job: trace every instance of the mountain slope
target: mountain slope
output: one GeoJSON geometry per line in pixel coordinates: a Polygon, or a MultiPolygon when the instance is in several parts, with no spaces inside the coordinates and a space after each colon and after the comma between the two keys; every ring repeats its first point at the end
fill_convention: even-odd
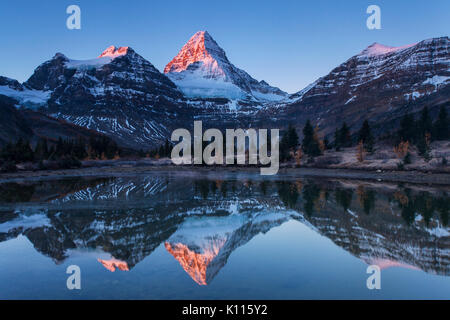
{"type": "Polygon", "coordinates": [[[29,108],[37,108],[41,106],[46,105],[46,103],[49,98],[51,91],[37,90],[31,89],[21,84],[17,80],[1,76],[0,77],[0,95],[8,96],[19,102],[20,104],[29,108]]]}
{"type": "Polygon", "coordinates": [[[22,108],[17,110],[16,106],[18,101],[0,94],[0,111],[2,116],[0,118],[0,148],[10,142],[15,142],[20,138],[35,144],[39,138],[45,138],[51,141],[56,142],[60,137],[64,139],[76,139],[81,137],[87,140],[91,137],[100,137],[102,135],[95,131],[80,127],[60,119],[56,119],[39,112],[34,111],[22,108]]]}
{"type": "Polygon", "coordinates": [[[225,52],[210,35],[207,31],[199,31],[185,44],[177,55],[165,67],[164,71],[188,97],[214,98],[218,97],[232,99],[251,99],[259,101],[277,101],[285,98],[287,94],[279,89],[269,85],[264,81],[257,81],[244,71],[234,66],[228,59],[225,52]]]}
{"type": "Polygon", "coordinates": [[[224,51],[205,30],[195,34],[161,73],[150,63],[129,47],[109,47],[97,58],[89,60],[73,60],[60,53],[38,67],[28,81],[22,84],[12,79],[0,77],[0,94],[11,97],[21,106],[42,111],[51,116],[106,134],[123,146],[139,149],[146,149],[163,143],[175,128],[192,128],[193,119],[204,121],[204,128],[285,128],[292,122],[300,131],[307,119],[318,125],[322,135],[330,137],[336,128],[346,121],[354,133],[365,119],[369,119],[376,135],[398,128],[399,119],[407,112],[416,113],[427,105],[434,117],[440,104],[450,102],[450,58],[448,37],[435,38],[400,47],[390,47],[375,43],[335,68],[328,74],[297,93],[290,96],[263,81],[259,82],[230,63],[224,51]]]}
{"type": "Polygon", "coordinates": [[[293,122],[297,127],[301,127],[307,119],[318,125],[324,135],[332,134],[337,126],[341,125],[344,121],[351,126],[353,130],[357,130],[365,119],[369,120],[376,126],[379,133],[395,127],[400,117],[407,112],[416,112],[420,110],[426,105],[432,109],[442,103],[450,101],[450,64],[449,37],[442,37],[422,41],[416,44],[399,47],[388,47],[375,43],[334,69],[327,75],[319,79],[303,90],[291,96],[288,103],[273,105],[262,111],[259,116],[263,120],[275,114],[275,121],[278,125],[287,121],[293,122]]]}
{"type": "Polygon", "coordinates": [[[1,114],[0,121],[0,147],[2,147],[8,143],[20,138],[27,140],[31,139],[33,135],[33,131],[26,123],[26,119],[20,111],[16,109],[14,105],[16,101],[6,96],[0,95],[0,110],[1,114]]]}

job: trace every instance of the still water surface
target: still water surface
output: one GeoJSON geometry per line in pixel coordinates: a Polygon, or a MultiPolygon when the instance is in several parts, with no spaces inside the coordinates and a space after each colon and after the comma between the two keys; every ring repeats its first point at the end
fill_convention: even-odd
{"type": "Polygon", "coordinates": [[[345,299],[370,299],[391,298],[406,299],[450,299],[450,267],[449,188],[375,183],[369,182],[299,178],[283,175],[269,178],[247,173],[156,172],[144,175],[107,178],[83,178],[48,181],[0,184],[0,299],[345,299]],[[378,265],[381,270],[381,290],[369,290],[366,285],[368,265],[378,265]],[[66,268],[75,264],[81,268],[81,290],[68,290],[66,268]]]}

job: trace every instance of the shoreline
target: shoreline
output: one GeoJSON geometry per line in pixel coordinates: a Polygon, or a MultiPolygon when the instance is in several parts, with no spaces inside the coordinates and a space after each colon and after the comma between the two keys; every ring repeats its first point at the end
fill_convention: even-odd
{"type": "MultiPolygon", "coordinates": [[[[26,171],[11,173],[4,173],[0,174],[0,183],[51,180],[68,178],[87,177],[114,177],[159,172],[187,172],[210,173],[242,173],[259,174],[259,167],[237,166],[228,167],[210,166],[199,167],[187,166],[176,166],[165,163],[135,163],[134,165],[123,163],[114,165],[100,164],[74,169],[31,171],[26,171]]],[[[440,173],[424,172],[416,170],[405,171],[349,169],[341,168],[281,167],[277,175],[269,176],[260,176],[263,178],[272,179],[279,176],[313,178],[325,178],[359,180],[366,180],[378,182],[394,182],[405,183],[450,186],[450,173],[440,173]]]]}

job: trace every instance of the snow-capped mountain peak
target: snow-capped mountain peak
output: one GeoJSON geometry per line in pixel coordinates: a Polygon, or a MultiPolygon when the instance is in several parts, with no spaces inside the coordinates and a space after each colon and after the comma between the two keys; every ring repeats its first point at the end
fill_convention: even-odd
{"type": "Polygon", "coordinates": [[[127,54],[129,47],[119,47],[117,48],[113,45],[109,47],[97,58],[108,57],[115,58],[119,56],[121,56],[127,54]]]}
{"type": "Polygon", "coordinates": [[[217,43],[207,31],[199,31],[193,35],[180,51],[166,66],[164,71],[169,77],[188,97],[200,97],[204,98],[215,97],[221,97],[236,100],[242,99],[261,100],[280,100],[286,98],[286,93],[277,88],[271,87],[265,82],[260,82],[251,77],[248,73],[234,66],[228,59],[225,52],[217,43]]]}
{"type": "Polygon", "coordinates": [[[417,43],[410,44],[397,47],[388,46],[381,44],[375,42],[360,53],[361,56],[371,56],[369,57],[385,55],[391,53],[400,51],[411,47],[416,45],[417,43]]]}
{"type": "Polygon", "coordinates": [[[0,92],[5,92],[23,105],[25,101],[30,104],[29,100],[39,107],[45,103],[45,112],[55,117],[92,130],[114,137],[116,142],[133,148],[158,144],[165,140],[170,131],[171,124],[176,122],[175,115],[180,116],[182,105],[182,94],[170,80],[156,69],[150,62],[137,53],[130,47],[110,47],[98,57],[86,60],[73,60],[62,54],[57,54],[51,59],[41,64],[23,85],[26,90],[11,92],[10,86],[1,86],[4,81],[0,83],[0,92]],[[37,105],[41,100],[45,100],[41,104],[37,105]]]}
{"type": "Polygon", "coordinates": [[[304,89],[292,95],[287,103],[270,105],[266,117],[276,112],[280,123],[291,121],[292,115],[298,113],[299,128],[303,125],[303,119],[313,119],[319,127],[323,135],[331,137],[334,132],[343,122],[355,129],[360,127],[365,119],[369,119],[373,123],[380,124],[378,133],[382,132],[382,128],[393,128],[398,125],[399,119],[405,112],[414,113],[418,112],[426,105],[437,113],[439,105],[449,100],[450,70],[449,37],[439,37],[421,41],[415,44],[411,44],[395,47],[386,46],[378,43],[373,43],[358,54],[350,58],[335,68],[328,74],[320,78],[304,89]]]}
{"type": "Polygon", "coordinates": [[[71,59],[65,55],[58,52],[54,56],[50,61],[61,61],[65,67],[72,69],[82,70],[94,68],[99,68],[106,64],[110,63],[114,60],[119,57],[128,56],[137,56],[137,60],[138,59],[142,60],[142,58],[136,54],[132,48],[128,47],[120,47],[110,46],[105,50],[97,57],[92,59],[80,60],[71,59]]]}
{"type": "Polygon", "coordinates": [[[164,73],[169,73],[186,71],[191,64],[200,63],[202,64],[201,70],[206,76],[215,77],[226,78],[226,73],[224,69],[230,64],[223,49],[219,47],[215,40],[211,37],[207,31],[199,31],[190,38],[190,39],[183,47],[174,59],[168,63],[164,70],[164,73]]]}

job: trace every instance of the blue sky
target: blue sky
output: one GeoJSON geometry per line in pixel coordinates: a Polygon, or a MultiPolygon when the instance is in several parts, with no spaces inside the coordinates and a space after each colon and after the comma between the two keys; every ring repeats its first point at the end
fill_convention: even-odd
{"type": "Polygon", "coordinates": [[[227,53],[231,62],[257,79],[264,80],[289,92],[295,92],[301,89],[374,42],[395,46],[414,43],[427,38],[450,35],[450,0],[421,1],[405,0],[386,1],[370,0],[323,1],[245,0],[210,1],[100,0],[67,1],[63,0],[13,0],[0,2],[0,75],[25,81],[39,64],[49,59],[58,51],[74,59],[88,59],[98,56],[108,45],[130,46],[151,62],[161,71],[190,37],[198,30],[207,30],[227,53]],[[66,25],[66,7],[72,4],[80,5],[82,15],[82,30],[67,30],[66,25]],[[381,7],[381,30],[368,30],[366,26],[366,9],[371,3],[381,7]]]}

